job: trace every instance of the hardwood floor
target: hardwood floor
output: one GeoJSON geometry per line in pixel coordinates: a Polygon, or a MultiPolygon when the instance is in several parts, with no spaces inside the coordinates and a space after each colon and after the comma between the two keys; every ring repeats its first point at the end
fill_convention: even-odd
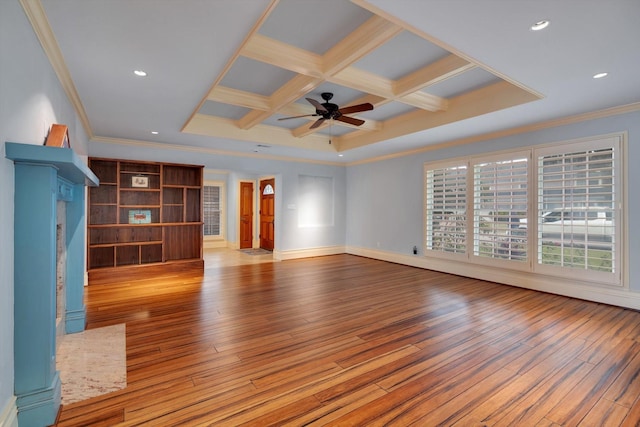
{"type": "Polygon", "coordinates": [[[570,426],[637,426],[640,420],[640,313],[633,311],[348,255],[339,255],[301,260],[233,266],[206,269],[204,278],[184,274],[118,284],[89,286],[87,296],[88,329],[126,322],[128,384],[125,389],[63,407],[58,426],[341,425],[570,426]]]}

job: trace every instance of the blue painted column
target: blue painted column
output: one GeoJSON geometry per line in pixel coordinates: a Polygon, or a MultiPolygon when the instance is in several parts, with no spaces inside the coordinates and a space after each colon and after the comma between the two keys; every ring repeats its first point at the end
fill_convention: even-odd
{"type": "Polygon", "coordinates": [[[84,292],[85,238],[85,185],[78,184],[72,186],[72,198],[66,205],[66,248],[67,252],[65,293],[66,297],[65,328],[66,333],[80,332],[84,330],[86,322],[86,311],[83,299],[84,292]]]}
{"type": "Polygon", "coordinates": [[[56,225],[57,169],[50,165],[15,163],[14,281],[14,347],[15,393],[17,397],[18,417],[21,426],[45,426],[54,423],[61,400],[61,385],[56,366],[55,354],[56,348],[55,326],[56,312],[56,225]]]}
{"type": "Polygon", "coordinates": [[[84,294],[84,250],[85,240],[84,221],[85,209],[84,186],[99,186],[99,180],[71,149],[6,142],[5,147],[6,157],[14,161],[15,180],[14,233],[14,379],[19,425],[29,427],[49,426],[55,421],[61,401],[61,382],[56,367],[56,315],[57,199],[67,202],[65,209],[67,263],[66,272],[66,332],[78,332],[84,330],[85,321],[84,294]]]}

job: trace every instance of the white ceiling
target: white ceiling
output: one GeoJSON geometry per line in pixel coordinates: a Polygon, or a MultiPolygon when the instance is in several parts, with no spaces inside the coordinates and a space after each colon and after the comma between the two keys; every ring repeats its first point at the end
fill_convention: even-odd
{"type": "Polygon", "coordinates": [[[43,43],[91,136],[96,141],[116,139],[192,146],[243,153],[255,153],[334,162],[352,162],[623,105],[640,102],[640,0],[351,0],[39,0],[22,0],[29,13],[45,12],[47,20],[31,20],[38,35],[56,43],[43,43]],[[375,110],[353,115],[367,121],[359,128],[341,126],[340,122],[308,132],[315,117],[278,121],[283,116],[315,113],[305,96],[321,101],[320,92],[334,92],[333,102],[343,107],[369,101],[375,110]],[[534,33],[529,26],[545,18],[552,22],[547,29],[534,33]],[[133,70],[146,70],[147,78],[135,77],[133,70]],[[607,71],[609,76],[595,81],[593,74],[607,71]]]}

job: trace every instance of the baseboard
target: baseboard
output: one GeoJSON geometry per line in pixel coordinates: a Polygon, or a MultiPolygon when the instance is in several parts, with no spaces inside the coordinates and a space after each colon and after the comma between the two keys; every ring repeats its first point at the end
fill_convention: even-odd
{"type": "Polygon", "coordinates": [[[16,397],[12,396],[8,401],[0,413],[0,427],[18,427],[17,410],[16,401],[16,397]]]}
{"type": "Polygon", "coordinates": [[[58,370],[56,371],[50,384],[45,388],[36,389],[17,396],[16,404],[18,415],[18,424],[22,426],[47,426],[51,425],[55,422],[61,403],[61,384],[58,370]]]}
{"type": "Polygon", "coordinates": [[[227,242],[224,240],[209,240],[211,241],[204,240],[203,244],[203,248],[205,249],[222,248],[227,248],[228,246],[227,242]]]}
{"type": "Polygon", "coordinates": [[[345,246],[330,246],[328,247],[309,248],[303,249],[283,251],[274,250],[274,259],[280,261],[296,259],[313,257],[322,256],[333,255],[345,253],[345,246]]]}
{"type": "Polygon", "coordinates": [[[554,294],[601,303],[639,310],[640,306],[640,293],[623,288],[615,288],[603,285],[599,286],[591,283],[513,270],[501,269],[480,265],[462,265],[458,262],[415,255],[409,255],[351,246],[347,246],[345,253],[426,269],[519,287],[554,294]]]}
{"type": "Polygon", "coordinates": [[[81,332],[85,330],[86,320],[86,309],[84,305],[82,305],[82,308],[78,310],[67,310],[65,314],[65,333],[74,333],[81,332]]]}

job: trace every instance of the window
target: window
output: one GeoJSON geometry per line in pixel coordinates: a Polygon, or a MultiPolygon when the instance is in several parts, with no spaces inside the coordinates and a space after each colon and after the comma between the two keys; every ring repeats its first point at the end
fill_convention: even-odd
{"type": "Polygon", "coordinates": [[[204,227],[203,228],[205,236],[213,236],[222,237],[222,232],[221,216],[222,210],[221,203],[222,187],[218,185],[205,185],[204,187],[203,204],[204,227]]]}
{"type": "Polygon", "coordinates": [[[592,275],[617,273],[620,268],[620,215],[617,208],[619,204],[619,160],[620,145],[616,137],[597,141],[590,141],[573,145],[571,150],[559,150],[556,146],[535,150],[538,194],[536,206],[537,262],[539,271],[546,271],[551,267],[561,267],[575,271],[587,271],[592,275]]]}
{"type": "Polygon", "coordinates": [[[273,186],[271,184],[267,184],[264,189],[263,194],[264,195],[271,195],[275,194],[273,186]]]}
{"type": "Polygon", "coordinates": [[[435,251],[462,254],[466,253],[467,215],[467,196],[466,191],[467,167],[464,163],[450,166],[426,170],[425,176],[426,194],[426,248],[431,251],[435,251]]]}
{"type": "Polygon", "coordinates": [[[520,219],[526,218],[528,198],[528,153],[514,153],[503,159],[490,161],[479,161],[473,165],[474,175],[473,181],[474,221],[473,225],[474,255],[480,257],[507,259],[522,262],[527,261],[527,235],[526,230],[520,230],[520,219]]]}
{"type": "Polygon", "coordinates": [[[473,262],[607,284],[621,284],[622,216],[621,165],[622,135],[564,144],[556,144],[514,152],[500,153],[445,163],[425,164],[425,255],[464,259],[473,262]]]}

